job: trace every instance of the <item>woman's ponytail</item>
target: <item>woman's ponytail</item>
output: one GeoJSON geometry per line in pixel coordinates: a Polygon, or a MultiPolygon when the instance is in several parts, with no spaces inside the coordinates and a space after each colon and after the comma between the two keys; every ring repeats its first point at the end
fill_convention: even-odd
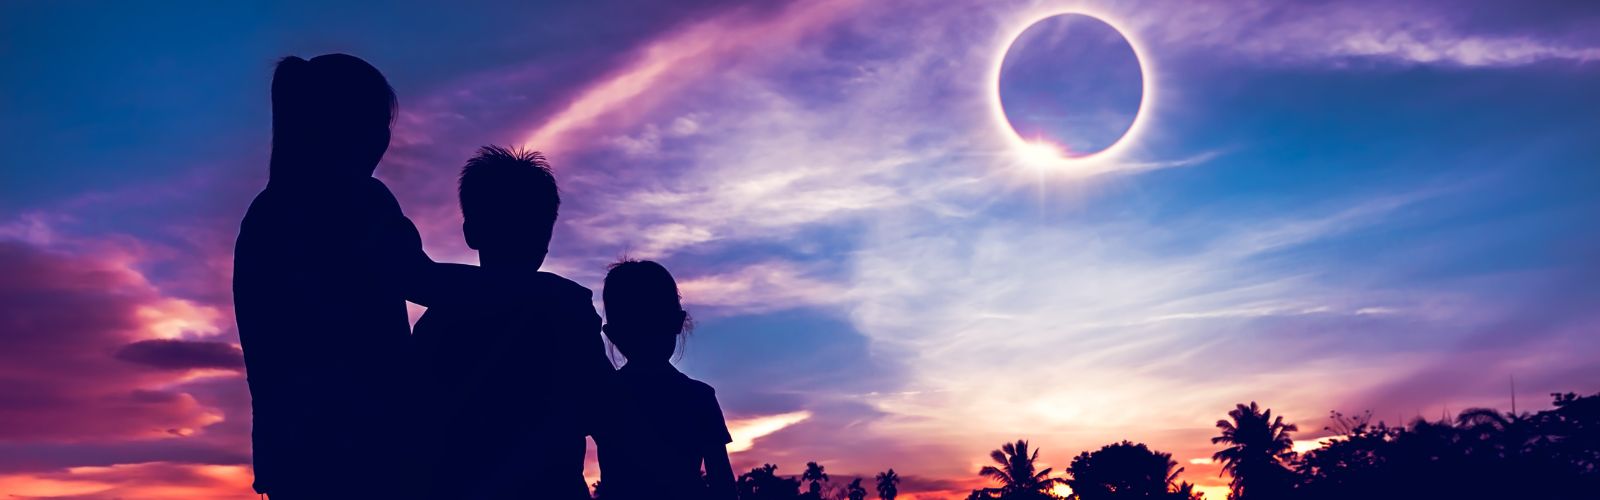
{"type": "Polygon", "coordinates": [[[296,152],[302,152],[307,146],[303,137],[297,137],[305,132],[305,118],[308,98],[307,94],[309,62],[297,56],[288,56],[279,61],[274,71],[271,83],[272,145],[269,175],[279,179],[289,176],[294,164],[306,160],[296,152]]]}

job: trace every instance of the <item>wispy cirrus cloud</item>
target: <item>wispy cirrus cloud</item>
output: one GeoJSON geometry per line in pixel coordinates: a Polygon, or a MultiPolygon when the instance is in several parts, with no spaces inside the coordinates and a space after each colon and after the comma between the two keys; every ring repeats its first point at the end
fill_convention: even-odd
{"type": "MultiPolygon", "coordinates": [[[[1524,6],[1488,3],[1327,2],[1323,3],[1237,2],[1215,2],[1195,6],[1193,19],[1132,14],[1154,25],[1151,31],[1173,46],[1204,47],[1232,52],[1260,60],[1312,64],[1363,59],[1409,65],[1441,65],[1467,67],[1505,67],[1554,60],[1582,63],[1600,58],[1600,46],[1591,38],[1554,30],[1509,30],[1487,29],[1480,23],[1470,23],[1463,9],[1485,11],[1539,9],[1537,1],[1524,6]]],[[[1589,26],[1600,25],[1600,18],[1593,18],[1589,26]]]]}
{"type": "Polygon", "coordinates": [[[679,281],[679,288],[689,306],[709,306],[719,315],[756,314],[776,310],[834,305],[848,300],[847,289],[836,283],[811,276],[809,272],[795,264],[781,261],[773,261],[744,266],[731,271],[693,276],[679,281]]]}
{"type": "Polygon", "coordinates": [[[736,10],[701,23],[696,23],[643,46],[634,60],[594,83],[545,120],[526,137],[525,144],[559,153],[574,147],[572,134],[593,126],[603,118],[601,129],[632,125],[631,121],[687,84],[695,83],[698,74],[715,71],[733,55],[792,42],[795,38],[817,28],[854,6],[854,0],[791,3],[782,13],[751,17],[748,12],[736,10]]]}
{"type": "Polygon", "coordinates": [[[1380,58],[1418,64],[1450,64],[1469,67],[1524,65],[1547,60],[1563,60],[1582,63],[1600,60],[1600,47],[1571,47],[1528,36],[1506,37],[1464,36],[1441,33],[1414,33],[1402,31],[1374,31],[1354,31],[1337,40],[1325,53],[1330,56],[1363,57],[1380,58]]]}

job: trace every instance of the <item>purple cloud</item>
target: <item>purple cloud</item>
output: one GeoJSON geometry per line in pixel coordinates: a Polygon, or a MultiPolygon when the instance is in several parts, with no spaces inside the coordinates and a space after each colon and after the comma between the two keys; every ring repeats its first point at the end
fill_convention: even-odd
{"type": "Polygon", "coordinates": [[[117,350],[114,356],[121,360],[165,370],[184,370],[202,368],[209,368],[239,370],[243,368],[243,355],[239,347],[231,343],[211,341],[190,341],[175,339],[152,339],[130,343],[117,350]]]}

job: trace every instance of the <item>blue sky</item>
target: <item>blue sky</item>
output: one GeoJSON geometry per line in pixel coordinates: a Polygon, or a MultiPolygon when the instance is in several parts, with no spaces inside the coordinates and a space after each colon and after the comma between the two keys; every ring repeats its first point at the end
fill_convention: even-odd
{"type": "Polygon", "coordinates": [[[789,472],[814,459],[843,477],[896,467],[927,499],[972,486],[986,452],[1007,439],[1030,438],[1059,466],[1078,451],[1129,438],[1172,453],[1204,487],[1223,484],[1209,464],[1211,424],[1235,403],[1256,400],[1296,420],[1311,439],[1329,410],[1366,411],[1390,420],[1479,405],[1506,407],[1513,375],[1520,404],[1533,409],[1552,391],[1600,391],[1597,236],[1600,141],[1593,140],[1600,109],[1600,10],[1577,3],[1307,2],[706,2],[587,2],[574,6],[376,4],[332,7],[301,3],[143,4],[7,3],[0,18],[0,236],[18,284],[0,294],[0,316],[16,321],[2,378],[18,381],[0,401],[0,451],[0,470],[0,485],[18,491],[62,485],[138,497],[160,488],[231,488],[247,475],[247,405],[238,371],[224,362],[159,369],[112,356],[125,344],[161,338],[203,345],[235,343],[227,288],[233,232],[247,202],[264,182],[268,134],[267,82],[276,57],[349,51],[382,68],[400,95],[402,114],[379,176],[396,192],[436,259],[469,262],[453,200],[455,170],[480,144],[521,144],[549,152],[567,197],[550,268],[597,289],[606,263],[624,254],[661,260],[679,277],[698,325],[681,366],[714,386],[734,427],[783,421],[733,458],[737,467],[773,461],[789,472]],[[993,71],[1014,33],[1043,15],[1080,10],[1109,20],[1142,50],[1148,109],[1114,156],[1043,166],[1024,161],[995,112],[993,71]],[[136,416],[105,424],[70,417],[114,408],[136,416]],[[70,314],[85,306],[104,310],[90,321],[70,314]]]}

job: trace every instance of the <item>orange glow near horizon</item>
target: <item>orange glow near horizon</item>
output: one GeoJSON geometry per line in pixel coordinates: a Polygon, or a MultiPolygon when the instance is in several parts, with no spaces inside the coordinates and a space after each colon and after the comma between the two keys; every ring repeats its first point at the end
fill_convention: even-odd
{"type": "Polygon", "coordinates": [[[1302,440],[1294,440],[1292,443],[1292,451],[1296,453],[1303,453],[1321,448],[1332,441],[1331,437],[1302,440]]]}
{"type": "Polygon", "coordinates": [[[12,497],[66,497],[115,498],[127,500],[184,498],[201,499],[239,499],[258,498],[251,490],[252,473],[250,467],[243,465],[200,465],[152,462],[148,463],[74,467],[55,472],[0,475],[0,492],[12,497]],[[183,481],[175,481],[174,477],[182,477],[183,481]]]}

